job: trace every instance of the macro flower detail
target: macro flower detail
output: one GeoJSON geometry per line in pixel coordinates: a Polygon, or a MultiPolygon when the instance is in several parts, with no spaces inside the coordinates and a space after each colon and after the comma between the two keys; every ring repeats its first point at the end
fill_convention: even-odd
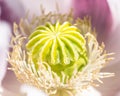
{"type": "MultiPolygon", "coordinates": [[[[61,76],[61,72],[63,72],[67,76],[71,76],[73,72],[75,69],[79,71],[80,70],[87,64],[86,47],[86,42],[84,38],[80,33],[79,29],[76,27],[72,25],[68,22],[63,22],[65,23],[61,24],[58,22],[57,23],[53,25],[49,23],[48,22],[45,26],[41,26],[37,27],[35,31],[29,36],[29,40],[26,46],[28,50],[32,55],[32,59],[35,65],[37,66],[35,67],[39,67],[39,63],[42,62],[48,63],[53,71],[58,75],[61,76]]],[[[36,68],[38,69],[40,68],[36,68]]]]}
{"type": "Polygon", "coordinates": [[[95,36],[91,33],[94,33],[88,20],[86,19],[80,20],[82,19],[78,19],[75,21],[71,18],[73,18],[71,14],[65,14],[51,13],[45,14],[42,10],[43,14],[40,15],[42,16],[33,16],[29,21],[25,18],[20,21],[19,25],[15,24],[14,25],[14,34],[12,37],[11,43],[11,47],[12,51],[8,54],[8,60],[12,67],[11,70],[13,70],[15,74],[19,81],[23,82],[36,87],[41,90],[42,90],[49,96],[82,96],[82,91],[86,89],[90,86],[94,86],[98,85],[93,81],[99,81],[100,83],[103,82],[99,79],[112,76],[115,74],[109,73],[104,73],[100,72],[103,67],[105,67],[107,62],[112,59],[111,57],[111,53],[107,53],[104,49],[104,44],[100,45],[97,41],[95,36]]]}

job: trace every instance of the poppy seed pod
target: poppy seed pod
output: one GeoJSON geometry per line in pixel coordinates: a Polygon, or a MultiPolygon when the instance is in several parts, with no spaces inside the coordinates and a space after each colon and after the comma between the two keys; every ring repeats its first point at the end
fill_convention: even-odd
{"type": "MultiPolygon", "coordinates": [[[[55,24],[48,23],[44,26],[41,26],[37,27],[35,31],[29,36],[29,40],[26,46],[28,50],[28,53],[29,51],[31,55],[32,53],[32,59],[34,63],[35,65],[36,63],[36,67],[38,67],[40,62],[44,62],[48,63],[53,71],[58,75],[61,76],[61,72],[63,72],[67,76],[71,76],[74,70],[78,70],[78,71],[82,69],[87,63],[87,62],[86,43],[85,38],[81,35],[79,30],[76,26],[72,25],[68,22],[63,22],[65,23],[61,24],[58,22],[55,24]]],[[[40,68],[36,68],[38,69],[40,68]]]]}

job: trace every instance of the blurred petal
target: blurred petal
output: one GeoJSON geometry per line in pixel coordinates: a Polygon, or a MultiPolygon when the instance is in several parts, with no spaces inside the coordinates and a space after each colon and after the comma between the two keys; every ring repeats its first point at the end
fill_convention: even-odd
{"type": "MultiPolygon", "coordinates": [[[[2,81],[6,81],[2,79],[5,77],[5,76],[7,68],[7,62],[6,57],[7,59],[7,53],[9,46],[10,33],[12,32],[12,27],[11,29],[10,23],[12,26],[13,22],[17,22],[18,23],[21,17],[24,16],[24,10],[22,4],[18,1],[20,0],[0,0],[0,85],[2,84],[2,86],[0,86],[0,87],[4,87],[6,86],[4,86],[2,81]]],[[[3,92],[3,96],[16,96],[11,93],[13,92],[10,92],[6,89],[4,89],[3,92]]],[[[14,79],[10,77],[5,83],[9,83],[7,82],[12,79],[12,80],[14,79]]],[[[7,87],[11,85],[9,84],[8,84],[7,87]]],[[[11,88],[12,90],[12,85],[11,88]]]]}
{"type": "Polygon", "coordinates": [[[28,11],[29,9],[30,13],[31,14],[35,14],[40,15],[40,8],[41,4],[42,6],[45,10],[46,13],[56,11],[56,3],[58,5],[60,13],[64,13],[69,12],[69,11],[71,7],[71,1],[73,0],[34,0],[36,1],[30,0],[21,0],[21,1],[24,6],[26,11],[28,11]],[[34,6],[34,8],[32,7],[30,6],[34,6]]]}
{"type": "MultiPolygon", "coordinates": [[[[115,73],[115,77],[111,78],[112,79],[107,79],[103,81],[104,83],[105,84],[97,88],[102,92],[103,96],[116,96],[117,93],[120,92],[120,82],[119,84],[120,80],[120,0],[108,0],[108,3],[112,13],[113,19],[113,24],[112,29],[109,35],[106,39],[107,39],[105,43],[107,44],[105,44],[106,46],[106,50],[109,52],[113,52],[115,53],[114,58],[116,59],[112,60],[112,62],[102,71],[110,71],[115,73]]],[[[120,94],[117,95],[120,96],[120,94]]]]}
{"type": "Polygon", "coordinates": [[[103,96],[99,93],[101,92],[99,92],[92,87],[89,87],[86,91],[85,89],[81,95],[77,95],[80,96],[103,96]]]}
{"type": "Polygon", "coordinates": [[[120,42],[119,44],[120,38],[120,7],[119,3],[120,5],[120,0],[114,0],[116,1],[112,0],[109,0],[108,3],[110,7],[112,13],[113,19],[113,24],[111,33],[109,35],[109,37],[108,37],[106,42],[107,48],[110,52],[115,52],[115,61],[114,59],[112,63],[115,64],[119,62],[120,62],[120,42]]]}
{"type": "Polygon", "coordinates": [[[4,20],[11,23],[16,22],[18,23],[20,18],[24,15],[24,11],[23,7],[19,1],[20,0],[2,0],[0,1],[0,5],[1,13],[0,11],[1,14],[0,19],[4,20]]]}
{"type": "Polygon", "coordinates": [[[106,33],[107,35],[110,30],[111,32],[112,20],[112,15],[110,9],[108,5],[107,0],[102,0],[102,3],[101,0],[73,0],[73,5],[75,17],[78,18],[76,17],[85,18],[83,17],[88,16],[91,18],[91,22],[94,29],[95,28],[98,33],[99,37],[103,39],[103,38],[106,33]]]}
{"type": "Polygon", "coordinates": [[[21,92],[26,94],[28,96],[48,96],[40,90],[34,87],[26,85],[22,85],[21,88],[21,92]]]}
{"type": "Polygon", "coordinates": [[[9,24],[5,22],[2,22],[1,20],[0,25],[0,81],[2,81],[3,77],[4,77],[6,68],[6,62],[7,64],[6,59],[7,53],[6,55],[8,48],[8,43],[9,45],[8,41],[9,43],[9,38],[7,38],[11,35],[10,34],[11,29],[9,24]]]}
{"type": "Polygon", "coordinates": [[[9,38],[7,38],[11,35],[10,34],[11,29],[9,24],[5,22],[1,21],[0,24],[0,92],[4,92],[3,91],[1,84],[4,77],[6,73],[7,67],[7,60],[6,62],[7,54],[8,46],[9,42],[8,44],[9,40],[9,38]]]}

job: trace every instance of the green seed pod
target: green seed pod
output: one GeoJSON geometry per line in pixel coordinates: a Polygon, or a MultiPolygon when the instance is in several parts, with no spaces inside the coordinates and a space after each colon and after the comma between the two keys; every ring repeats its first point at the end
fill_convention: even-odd
{"type": "Polygon", "coordinates": [[[87,63],[88,58],[87,57],[86,42],[84,37],[80,34],[80,30],[75,26],[71,25],[69,22],[65,22],[62,24],[61,25],[58,21],[56,24],[47,23],[45,26],[41,26],[37,27],[35,31],[29,36],[29,40],[26,46],[28,51],[29,52],[30,52],[32,56],[32,59],[37,69],[39,69],[39,63],[41,62],[45,62],[51,67],[52,71],[56,73],[58,76],[62,77],[62,73],[63,73],[70,78],[75,70],[80,71],[87,63]]]}

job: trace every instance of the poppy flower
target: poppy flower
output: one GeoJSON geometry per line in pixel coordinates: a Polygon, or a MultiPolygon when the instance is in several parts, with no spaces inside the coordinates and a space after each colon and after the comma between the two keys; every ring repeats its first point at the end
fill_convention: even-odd
{"type": "Polygon", "coordinates": [[[111,73],[101,73],[100,71],[106,64],[111,58],[109,57],[110,53],[106,53],[104,48],[104,44],[100,45],[99,44],[96,39],[96,37],[92,34],[94,33],[90,24],[89,20],[86,18],[82,19],[84,20],[78,19],[75,22],[71,13],[67,14],[53,13],[44,14],[43,10],[40,16],[36,16],[32,17],[30,21],[27,20],[27,18],[22,19],[19,25],[15,24],[14,25],[14,35],[11,41],[12,51],[8,56],[8,60],[12,67],[11,70],[13,70],[15,73],[18,79],[24,83],[34,86],[43,91],[50,96],[63,96],[72,96],[78,94],[82,94],[82,90],[86,89],[90,86],[96,85],[93,81],[98,80],[96,81],[103,82],[99,79],[101,78],[108,77],[114,75],[111,73]]]}

